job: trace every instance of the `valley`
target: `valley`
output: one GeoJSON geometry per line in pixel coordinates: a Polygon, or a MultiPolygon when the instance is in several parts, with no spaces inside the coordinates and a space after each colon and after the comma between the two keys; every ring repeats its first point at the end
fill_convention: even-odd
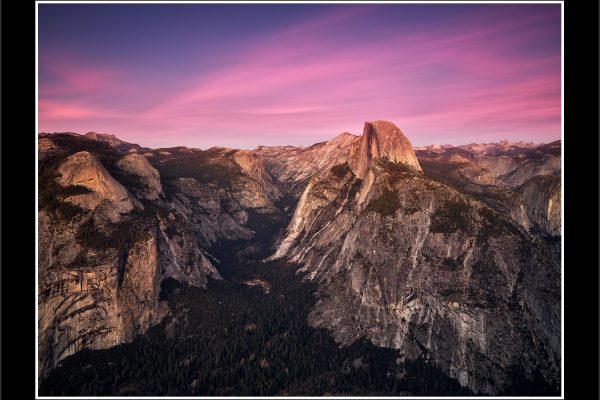
{"type": "Polygon", "coordinates": [[[300,396],[349,395],[432,395],[439,393],[462,395],[473,394],[434,366],[422,360],[399,362],[399,351],[375,347],[367,341],[359,341],[350,346],[341,347],[325,329],[311,327],[307,322],[309,310],[313,307],[315,286],[304,282],[293,266],[280,263],[248,263],[238,265],[234,262],[225,268],[229,279],[225,281],[210,281],[205,289],[195,288],[169,280],[163,281],[161,297],[170,303],[170,312],[162,322],[132,342],[104,350],[83,350],[64,360],[41,385],[40,392],[45,395],[107,395],[228,396],[234,395],[251,396],[293,395],[300,396]],[[259,287],[249,286],[239,282],[258,279],[269,284],[271,290],[267,293],[259,287]]]}
{"type": "Polygon", "coordinates": [[[556,395],[560,387],[560,141],[545,145],[503,142],[485,145],[413,147],[398,127],[387,121],[365,122],[363,135],[342,134],[329,141],[306,147],[260,147],[253,151],[222,148],[203,150],[186,148],[148,149],[101,134],[41,134],[39,177],[40,282],[38,303],[40,338],[40,395],[355,395],[556,395]]]}

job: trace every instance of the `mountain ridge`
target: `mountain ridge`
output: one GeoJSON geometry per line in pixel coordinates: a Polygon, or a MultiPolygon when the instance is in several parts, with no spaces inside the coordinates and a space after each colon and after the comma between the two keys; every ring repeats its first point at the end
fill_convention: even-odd
{"type": "MultiPolygon", "coordinates": [[[[467,149],[487,146],[492,147],[504,144],[519,146],[526,148],[531,148],[548,146],[561,143],[562,139],[558,139],[548,142],[540,142],[512,141],[505,138],[495,142],[479,143],[474,142],[459,144],[451,144],[433,143],[428,145],[416,146],[412,147],[414,151],[421,151],[444,150],[448,148],[456,148],[467,149]]],[[[142,146],[138,144],[125,141],[119,138],[118,134],[103,134],[93,131],[84,133],[68,132],[39,132],[37,137],[51,137],[54,135],[68,134],[74,136],[86,136],[91,139],[96,140],[103,141],[109,144],[114,143],[113,147],[118,146],[119,143],[141,149],[140,151],[165,149],[184,148],[194,150],[201,150],[203,149],[190,146],[180,146],[153,148],[142,146]]],[[[258,145],[252,149],[231,148],[219,147],[223,149],[236,150],[260,151],[262,149],[306,149],[318,145],[334,141],[340,138],[347,137],[352,137],[356,138],[362,135],[352,133],[348,131],[332,135],[331,139],[304,146],[296,145],[258,145]]],[[[212,148],[218,148],[218,146],[204,149],[209,150],[212,148]]]]}
{"type": "Polygon", "coordinates": [[[325,328],[341,345],[365,339],[380,347],[397,349],[403,361],[427,361],[474,393],[503,393],[511,384],[511,371],[516,367],[528,379],[538,379],[528,363],[541,365],[543,386],[554,390],[559,381],[560,342],[557,294],[560,286],[560,141],[515,151],[510,143],[499,144],[507,152],[440,146],[414,150],[402,131],[389,121],[366,122],[361,137],[346,132],[311,146],[259,146],[254,151],[215,147],[205,150],[184,147],[150,149],[124,142],[113,136],[67,134],[39,134],[40,195],[40,377],[45,378],[67,357],[84,349],[101,349],[132,341],[169,316],[160,285],[170,278],[201,289],[214,280],[227,281],[248,263],[277,260],[297,267],[315,287],[315,304],[308,315],[308,323],[315,328],[325,328]],[[539,344],[528,349],[531,339],[539,344]]]}

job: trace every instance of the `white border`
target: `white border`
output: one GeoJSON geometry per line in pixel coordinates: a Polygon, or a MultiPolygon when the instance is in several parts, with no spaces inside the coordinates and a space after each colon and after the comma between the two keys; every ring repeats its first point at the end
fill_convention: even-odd
{"type": "Polygon", "coordinates": [[[35,120],[36,134],[35,145],[35,165],[36,169],[35,180],[36,189],[35,204],[35,224],[36,228],[35,233],[35,279],[36,283],[35,290],[36,303],[35,314],[35,330],[36,334],[35,359],[35,397],[37,400],[39,391],[38,383],[39,339],[39,318],[38,314],[39,306],[38,302],[39,300],[39,279],[38,275],[39,263],[39,252],[38,248],[39,238],[39,217],[38,213],[39,187],[38,177],[39,173],[38,156],[39,152],[38,147],[38,134],[39,130],[38,121],[38,91],[38,78],[39,74],[38,67],[38,3],[36,0],[35,9],[35,120]]]}
{"type": "Polygon", "coordinates": [[[36,2],[36,4],[336,4],[340,5],[347,4],[559,4],[563,4],[564,0],[533,1],[529,0],[517,1],[503,0],[495,1],[434,1],[412,1],[392,0],[388,1],[382,0],[355,0],[340,1],[330,0],[313,1],[293,0],[286,1],[250,0],[242,0],[238,1],[234,0],[188,1],[159,1],[155,0],[139,1],[81,1],[41,0],[36,2]]]}
{"type": "Polygon", "coordinates": [[[565,213],[564,202],[564,195],[565,191],[564,186],[564,178],[565,174],[564,169],[564,150],[565,146],[564,137],[564,121],[565,117],[564,108],[564,3],[561,3],[561,397],[564,397],[564,381],[565,377],[564,350],[565,345],[564,338],[564,265],[564,217],[565,213]]]}
{"type": "MultiPolygon", "coordinates": [[[[45,4],[336,4],[340,5],[345,4],[561,4],[561,9],[561,396],[504,396],[496,397],[460,396],[467,399],[564,399],[564,143],[564,1],[432,1],[371,1],[365,0],[351,1],[300,1],[296,0],[284,1],[245,0],[237,1],[224,0],[220,1],[76,1],[42,1],[35,1],[35,92],[36,106],[35,111],[36,125],[35,156],[36,174],[35,178],[36,194],[38,190],[38,124],[38,85],[39,81],[38,58],[38,4],[45,4]]],[[[39,279],[38,275],[39,257],[38,245],[39,239],[38,198],[37,194],[35,200],[36,209],[35,256],[36,266],[35,271],[36,289],[35,294],[36,298],[35,321],[37,344],[35,348],[35,399],[130,399],[134,398],[153,399],[178,398],[185,399],[211,399],[220,398],[217,396],[182,396],[178,397],[158,396],[147,397],[117,396],[88,397],[82,396],[38,396],[38,362],[39,358],[38,303],[39,279]]],[[[244,397],[240,396],[226,396],[231,399],[284,399],[288,398],[303,399],[314,399],[319,398],[338,399],[342,398],[361,399],[368,396],[269,396],[244,397]]],[[[405,399],[421,399],[425,398],[438,399],[455,399],[459,396],[449,397],[440,396],[428,397],[370,396],[374,398],[405,399]]]]}

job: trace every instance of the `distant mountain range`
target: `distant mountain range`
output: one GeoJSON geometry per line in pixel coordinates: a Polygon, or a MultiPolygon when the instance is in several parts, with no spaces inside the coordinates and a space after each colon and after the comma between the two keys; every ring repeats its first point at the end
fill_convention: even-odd
{"type": "Polygon", "coordinates": [[[538,144],[531,142],[511,142],[506,139],[496,143],[472,143],[464,145],[453,146],[448,144],[444,145],[437,144],[415,148],[416,151],[447,155],[450,154],[456,154],[463,150],[473,155],[486,156],[484,155],[501,156],[515,156],[526,153],[538,149],[545,149],[545,153],[556,155],[560,155],[560,140],[555,141],[547,144],[542,143],[538,144]]]}

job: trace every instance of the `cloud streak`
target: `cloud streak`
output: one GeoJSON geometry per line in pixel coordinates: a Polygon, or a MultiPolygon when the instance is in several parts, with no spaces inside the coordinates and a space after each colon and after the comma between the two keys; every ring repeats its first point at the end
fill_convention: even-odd
{"type": "MultiPolygon", "coordinates": [[[[364,120],[387,119],[399,124],[415,145],[437,143],[511,139],[547,141],[560,138],[560,16],[558,7],[524,5],[460,7],[460,13],[438,13],[410,18],[417,8],[400,5],[363,6],[347,5],[306,12],[286,26],[276,25],[258,33],[238,27],[240,37],[210,51],[184,41],[181,52],[189,55],[179,61],[186,66],[185,71],[179,66],[150,73],[151,67],[138,64],[135,59],[109,58],[99,63],[90,63],[91,55],[85,52],[78,57],[56,51],[58,41],[48,40],[40,61],[40,131],[93,130],[115,133],[124,139],[151,146],[173,146],[181,144],[204,148],[219,144],[251,148],[259,144],[283,144],[287,135],[298,144],[310,144],[344,131],[360,132],[364,120]]],[[[264,6],[265,13],[283,11],[264,6]]],[[[87,44],[91,52],[98,38],[87,44]]],[[[156,57],[161,57],[162,48],[156,48],[156,57]]]]}

